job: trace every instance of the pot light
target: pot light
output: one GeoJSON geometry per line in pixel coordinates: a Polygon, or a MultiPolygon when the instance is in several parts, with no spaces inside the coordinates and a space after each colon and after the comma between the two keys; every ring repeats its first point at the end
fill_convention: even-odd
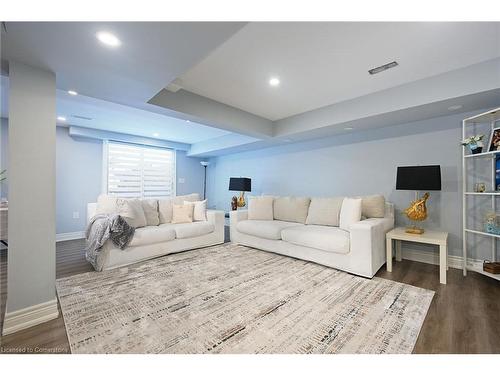
{"type": "Polygon", "coordinates": [[[273,86],[274,87],[279,86],[280,82],[279,78],[275,77],[272,77],[269,81],[269,85],[273,86]]]}
{"type": "Polygon", "coordinates": [[[102,43],[108,46],[113,47],[117,47],[121,45],[121,41],[114,35],[108,32],[104,31],[101,31],[96,34],[97,39],[102,43]]]}
{"type": "Polygon", "coordinates": [[[448,106],[448,110],[452,111],[457,110],[462,108],[462,105],[453,105],[449,107],[448,106]]]}
{"type": "Polygon", "coordinates": [[[190,120],[186,120],[187,123],[190,123],[190,120]]]}
{"type": "Polygon", "coordinates": [[[349,131],[355,129],[352,127],[346,127],[343,129],[349,131]]]}
{"type": "Polygon", "coordinates": [[[76,91],[72,90],[68,90],[67,92],[68,94],[73,96],[77,96],[78,94],[76,91]]]}
{"type": "Polygon", "coordinates": [[[58,116],[57,119],[59,121],[64,122],[66,121],[66,117],[62,116],[58,116]]]}
{"type": "Polygon", "coordinates": [[[153,134],[154,137],[159,137],[160,135],[160,134],[156,132],[154,133],[153,134]]]}

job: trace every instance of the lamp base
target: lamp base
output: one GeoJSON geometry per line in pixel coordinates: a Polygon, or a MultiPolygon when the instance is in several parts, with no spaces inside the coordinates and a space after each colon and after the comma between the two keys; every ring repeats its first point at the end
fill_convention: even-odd
{"type": "Polygon", "coordinates": [[[409,226],[408,228],[407,226],[405,232],[411,234],[415,234],[420,235],[424,233],[424,229],[420,227],[414,226],[409,226]]]}

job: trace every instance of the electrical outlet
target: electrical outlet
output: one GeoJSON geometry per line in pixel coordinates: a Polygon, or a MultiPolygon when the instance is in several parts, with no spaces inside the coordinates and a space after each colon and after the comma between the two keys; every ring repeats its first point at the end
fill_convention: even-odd
{"type": "Polygon", "coordinates": [[[74,212],[73,213],[73,219],[79,219],[80,217],[79,213],[80,212],[76,211],[74,212]]]}
{"type": "Polygon", "coordinates": [[[178,181],[178,183],[182,184],[185,183],[185,178],[179,178],[178,181]]]}

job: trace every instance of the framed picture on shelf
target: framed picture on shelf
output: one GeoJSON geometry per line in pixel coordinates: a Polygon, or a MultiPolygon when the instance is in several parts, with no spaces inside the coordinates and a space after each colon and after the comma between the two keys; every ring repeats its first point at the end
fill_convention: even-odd
{"type": "Polygon", "coordinates": [[[498,128],[496,128],[492,129],[491,135],[490,137],[488,151],[495,151],[500,150],[500,127],[498,128]]]}

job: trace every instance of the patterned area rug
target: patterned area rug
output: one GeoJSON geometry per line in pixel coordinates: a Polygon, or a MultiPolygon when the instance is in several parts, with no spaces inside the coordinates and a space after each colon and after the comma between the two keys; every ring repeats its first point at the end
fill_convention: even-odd
{"type": "Polygon", "coordinates": [[[435,292],[380,278],[366,279],[312,263],[232,244],[226,244],[207,248],[170,255],[133,265],[99,273],[91,272],[57,280],[57,289],[72,353],[411,353],[435,292]]]}

